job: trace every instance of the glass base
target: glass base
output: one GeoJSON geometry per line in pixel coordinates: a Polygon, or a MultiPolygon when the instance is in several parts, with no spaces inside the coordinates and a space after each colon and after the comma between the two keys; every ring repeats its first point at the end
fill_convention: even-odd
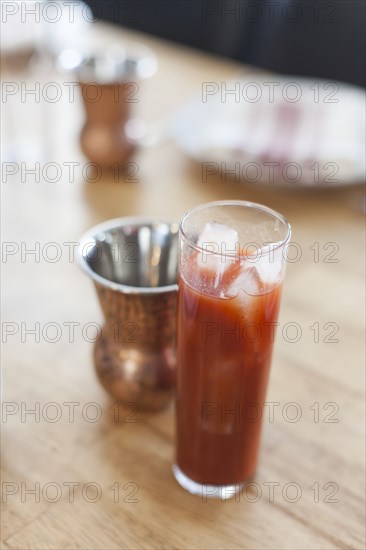
{"type": "Polygon", "coordinates": [[[245,484],[246,483],[241,483],[229,485],[220,485],[202,484],[194,481],[184,474],[177,464],[173,464],[172,470],[176,480],[180,485],[183,488],[192,494],[200,496],[205,501],[209,498],[215,498],[225,500],[233,497],[241,491],[245,484]]]}

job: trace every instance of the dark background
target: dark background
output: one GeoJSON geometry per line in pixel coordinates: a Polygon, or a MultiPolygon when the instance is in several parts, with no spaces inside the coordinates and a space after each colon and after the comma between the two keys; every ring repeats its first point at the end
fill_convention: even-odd
{"type": "Polygon", "coordinates": [[[342,81],[365,86],[365,52],[366,0],[293,0],[93,0],[87,0],[95,17],[204,50],[285,74],[309,76],[342,81]]]}

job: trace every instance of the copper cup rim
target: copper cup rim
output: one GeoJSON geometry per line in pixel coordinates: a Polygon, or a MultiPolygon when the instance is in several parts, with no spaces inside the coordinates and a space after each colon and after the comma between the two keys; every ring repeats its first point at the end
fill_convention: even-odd
{"type": "Polygon", "coordinates": [[[78,80],[80,84],[88,84],[92,83],[107,86],[118,84],[124,85],[132,79],[144,80],[154,75],[157,69],[157,59],[155,54],[152,49],[145,45],[139,43],[131,47],[127,48],[119,44],[115,44],[102,51],[93,51],[88,53],[75,49],[65,49],[58,57],[57,64],[60,69],[66,72],[77,75],[78,80]],[[104,74],[99,71],[95,68],[94,63],[100,61],[108,64],[109,70],[104,74]],[[71,56],[70,60],[67,59],[67,55],[71,56]]]}
{"type": "Polygon", "coordinates": [[[129,225],[137,225],[166,224],[170,229],[175,226],[177,234],[179,229],[179,223],[175,221],[163,219],[156,217],[130,216],[132,217],[125,217],[115,218],[101,223],[94,226],[83,234],[80,239],[76,255],[77,262],[80,268],[96,283],[111,290],[125,294],[129,294],[158,295],[168,293],[174,293],[178,291],[178,283],[162,286],[153,287],[131,286],[115,282],[104,277],[95,272],[89,265],[85,258],[83,251],[88,244],[92,244],[99,232],[115,229],[129,225]]]}

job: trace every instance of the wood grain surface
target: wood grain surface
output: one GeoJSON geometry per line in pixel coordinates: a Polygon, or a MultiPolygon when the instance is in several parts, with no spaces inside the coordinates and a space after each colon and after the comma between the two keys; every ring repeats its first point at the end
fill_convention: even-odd
{"type": "MultiPolygon", "coordinates": [[[[87,182],[78,169],[73,182],[65,163],[86,163],[79,150],[78,137],[83,117],[80,101],[70,102],[65,93],[58,103],[23,101],[17,93],[3,106],[7,161],[15,162],[20,171],[2,183],[2,241],[7,242],[2,264],[2,362],[3,368],[2,465],[2,549],[46,549],[360,549],[365,547],[364,486],[364,216],[357,208],[359,190],[289,191],[213,179],[203,184],[199,167],[192,166],[170,139],[139,151],[133,160],[138,165],[137,184],[105,178],[97,182],[87,182]],[[283,213],[289,220],[302,257],[288,266],[271,375],[259,467],[255,479],[237,499],[221,502],[191,496],[179,487],[170,471],[174,456],[174,405],[157,414],[144,414],[131,408],[115,407],[98,383],[92,365],[94,328],[103,321],[93,285],[78,268],[70,251],[85,230],[109,218],[128,215],[158,216],[178,220],[186,210],[196,204],[219,199],[243,199],[263,203],[283,213]],[[41,166],[54,161],[61,166],[61,178],[54,183],[23,174],[20,163],[32,166],[39,159],[41,166]]],[[[153,48],[159,59],[159,73],[141,85],[136,112],[151,126],[169,118],[183,103],[200,94],[202,81],[228,81],[244,68],[235,63],[150,38],[100,25],[100,40],[142,40],[153,48]]],[[[64,82],[66,77],[39,68],[39,74],[4,72],[3,80],[15,82],[64,82]]]]}

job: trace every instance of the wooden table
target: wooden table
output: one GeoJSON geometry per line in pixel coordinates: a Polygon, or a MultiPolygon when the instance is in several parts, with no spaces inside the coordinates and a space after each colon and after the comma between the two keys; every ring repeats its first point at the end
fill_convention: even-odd
{"type": "MultiPolygon", "coordinates": [[[[78,149],[78,134],[83,117],[79,101],[72,104],[63,97],[58,103],[22,104],[19,94],[9,100],[4,125],[9,148],[6,159],[24,163],[57,161],[62,167],[61,179],[53,184],[41,177],[38,183],[29,174],[22,183],[22,170],[2,184],[2,237],[8,253],[2,264],[3,380],[2,473],[3,504],[2,529],[3,549],[109,549],[128,548],[303,549],[364,548],[364,355],[363,340],[364,318],[364,216],[353,207],[353,190],[289,192],[215,179],[202,184],[200,171],[192,167],[172,140],[140,151],[134,160],[138,165],[138,183],[85,182],[79,173],[71,182],[64,162],[86,163],[78,149]],[[222,199],[244,199],[263,203],[285,214],[293,226],[293,238],[302,249],[302,259],[289,266],[267,401],[272,403],[274,418],[266,417],[260,461],[255,481],[236,501],[205,501],[182,490],[170,473],[174,454],[174,406],[158,414],[118,415],[96,380],[92,363],[93,329],[82,337],[87,324],[103,322],[92,284],[69,257],[70,244],[92,225],[114,217],[139,214],[179,219],[188,208],[198,203],[222,199]],[[61,258],[52,263],[56,250],[46,247],[51,241],[61,246],[61,258]],[[24,253],[39,246],[38,257],[24,253]],[[76,323],[74,338],[69,337],[71,322],[76,323]],[[39,337],[26,332],[33,327],[39,332],[39,337]],[[9,147],[16,142],[21,150],[9,147]]],[[[100,26],[100,35],[109,40],[142,40],[153,48],[160,62],[157,75],[143,84],[136,110],[150,125],[173,114],[180,105],[200,93],[202,81],[229,81],[241,68],[236,63],[202,54],[155,39],[100,26]]],[[[7,73],[5,81],[64,81],[63,76],[46,73],[40,76],[7,73]]]]}

